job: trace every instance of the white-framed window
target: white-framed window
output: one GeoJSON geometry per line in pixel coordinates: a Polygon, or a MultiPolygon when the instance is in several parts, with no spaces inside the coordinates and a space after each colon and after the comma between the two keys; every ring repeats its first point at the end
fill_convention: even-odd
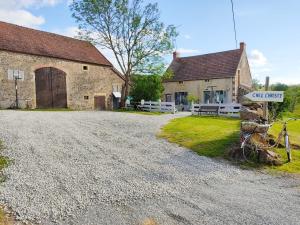
{"type": "Polygon", "coordinates": [[[215,103],[220,104],[227,103],[228,99],[228,92],[224,90],[217,90],[215,91],[204,91],[203,95],[204,97],[204,103],[207,104],[211,104],[215,103]]]}
{"type": "Polygon", "coordinates": [[[88,71],[89,69],[90,68],[86,65],[82,65],[84,66],[82,67],[83,71],[88,71]]]}

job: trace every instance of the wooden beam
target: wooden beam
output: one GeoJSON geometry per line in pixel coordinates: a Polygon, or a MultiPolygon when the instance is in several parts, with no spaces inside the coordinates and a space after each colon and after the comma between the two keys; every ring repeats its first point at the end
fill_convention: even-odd
{"type": "MultiPolygon", "coordinates": [[[[263,105],[263,114],[264,120],[265,118],[268,122],[268,102],[265,102],[263,105]]],[[[268,91],[269,89],[269,84],[270,80],[269,76],[266,77],[265,86],[265,91],[268,91]]]]}

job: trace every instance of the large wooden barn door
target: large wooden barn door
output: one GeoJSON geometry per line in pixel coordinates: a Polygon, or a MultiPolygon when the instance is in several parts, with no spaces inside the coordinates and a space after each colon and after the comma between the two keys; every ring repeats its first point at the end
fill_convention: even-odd
{"type": "Polygon", "coordinates": [[[37,108],[67,108],[67,102],[66,79],[66,74],[62,71],[58,69],[50,67],[47,67],[36,70],[35,74],[36,92],[36,100],[37,108]]]}

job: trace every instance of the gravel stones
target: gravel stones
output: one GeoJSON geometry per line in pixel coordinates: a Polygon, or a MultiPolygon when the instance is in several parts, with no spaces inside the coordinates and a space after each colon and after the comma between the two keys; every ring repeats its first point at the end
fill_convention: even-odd
{"type": "Polygon", "coordinates": [[[87,224],[91,225],[106,224],[139,224],[143,221],[154,220],[159,224],[296,224],[300,221],[299,179],[272,176],[246,170],[242,170],[228,163],[199,156],[188,150],[156,137],[160,127],[171,119],[183,114],[155,116],[149,116],[126,113],[102,112],[36,112],[0,111],[0,136],[6,147],[3,153],[14,161],[4,172],[7,177],[0,190],[0,201],[6,204],[16,213],[17,219],[48,225],[61,224],[87,224]]]}

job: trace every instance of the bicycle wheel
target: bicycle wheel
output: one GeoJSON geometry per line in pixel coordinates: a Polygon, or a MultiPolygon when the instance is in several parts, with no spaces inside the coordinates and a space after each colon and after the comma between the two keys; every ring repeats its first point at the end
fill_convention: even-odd
{"type": "Polygon", "coordinates": [[[251,142],[250,138],[244,141],[246,142],[242,145],[242,151],[244,160],[248,162],[252,162],[256,160],[259,161],[259,154],[258,147],[254,144],[251,142]]]}

